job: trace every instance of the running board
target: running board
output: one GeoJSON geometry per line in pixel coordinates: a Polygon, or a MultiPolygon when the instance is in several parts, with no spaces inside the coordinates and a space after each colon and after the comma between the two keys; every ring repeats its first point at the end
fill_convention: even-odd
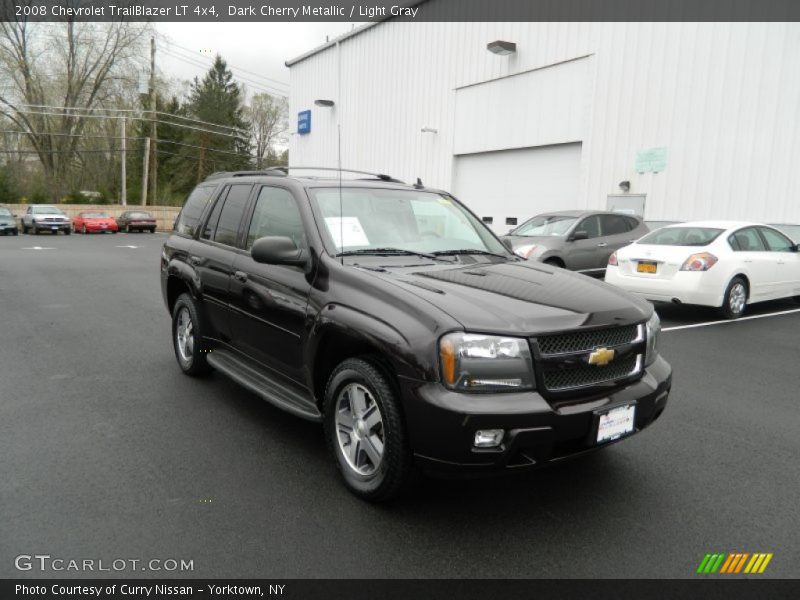
{"type": "Polygon", "coordinates": [[[321,422],[322,416],[312,397],[290,388],[289,386],[245,359],[240,358],[231,352],[223,349],[215,349],[208,354],[207,361],[212,367],[270,403],[286,411],[310,421],[321,422]]]}

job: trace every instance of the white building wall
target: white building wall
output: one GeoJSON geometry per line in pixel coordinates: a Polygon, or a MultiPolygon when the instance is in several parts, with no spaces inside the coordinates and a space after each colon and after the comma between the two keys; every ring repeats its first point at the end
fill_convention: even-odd
{"type": "MultiPolygon", "coordinates": [[[[337,166],[336,124],[340,124],[343,166],[388,173],[411,182],[419,175],[426,185],[452,189],[455,155],[571,141],[583,143],[577,198],[569,208],[603,208],[608,193],[617,193],[619,181],[630,180],[632,193],[647,193],[646,218],[654,219],[731,218],[800,223],[800,23],[403,23],[388,20],[292,65],[290,115],[312,108],[312,133],[290,137],[291,163],[337,166]],[[660,174],[634,172],[636,150],[664,146],[668,148],[667,168],[660,174]],[[529,106],[530,116],[520,129],[505,137],[504,114],[510,105],[516,112],[529,106]],[[497,38],[517,42],[517,53],[509,57],[494,56],[485,45],[497,38]],[[312,102],[320,97],[336,101],[334,109],[315,107],[312,102]],[[436,129],[438,133],[421,133],[423,126],[436,129]],[[537,77],[542,86],[529,85],[537,77]]],[[[491,207],[472,206],[482,216],[491,207]]]]}

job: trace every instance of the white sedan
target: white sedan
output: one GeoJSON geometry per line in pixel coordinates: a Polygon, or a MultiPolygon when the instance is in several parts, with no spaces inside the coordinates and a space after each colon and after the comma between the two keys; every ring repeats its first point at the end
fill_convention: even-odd
{"type": "Polygon", "coordinates": [[[652,301],[692,304],[719,307],[727,318],[736,318],[742,315],[748,303],[791,297],[800,301],[800,255],[798,245],[774,227],[755,223],[722,221],[705,221],[675,224],[656,230],[611,255],[604,281],[652,301]]]}

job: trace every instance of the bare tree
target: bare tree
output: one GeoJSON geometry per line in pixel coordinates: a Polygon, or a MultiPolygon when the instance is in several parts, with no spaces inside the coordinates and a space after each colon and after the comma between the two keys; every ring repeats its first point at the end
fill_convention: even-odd
{"type": "Polygon", "coordinates": [[[51,195],[56,199],[65,191],[70,170],[86,158],[80,155],[82,140],[92,110],[110,105],[121,83],[131,84],[131,76],[136,77],[144,53],[141,46],[147,31],[147,25],[120,22],[110,23],[84,23],[32,24],[25,21],[0,22],[0,80],[7,83],[0,91],[0,110],[22,131],[41,162],[51,195]]]}
{"type": "Polygon", "coordinates": [[[275,144],[285,141],[283,137],[288,129],[288,101],[284,98],[275,97],[265,93],[261,93],[253,96],[247,111],[247,116],[251,126],[251,136],[256,158],[256,166],[259,170],[265,166],[265,160],[274,149],[275,144]]]}

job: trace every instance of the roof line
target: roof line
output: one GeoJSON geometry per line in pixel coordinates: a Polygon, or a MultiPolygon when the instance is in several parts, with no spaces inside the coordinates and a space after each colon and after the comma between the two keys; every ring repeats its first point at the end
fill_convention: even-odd
{"type": "MultiPolygon", "coordinates": [[[[285,61],[285,66],[289,68],[308,58],[317,54],[349,38],[356,36],[373,27],[379,24],[395,18],[391,15],[380,19],[366,23],[350,31],[340,35],[329,41],[302,54],[294,58],[285,61]]],[[[429,0],[408,0],[396,3],[400,7],[412,8],[423,4],[429,0]]]]}

